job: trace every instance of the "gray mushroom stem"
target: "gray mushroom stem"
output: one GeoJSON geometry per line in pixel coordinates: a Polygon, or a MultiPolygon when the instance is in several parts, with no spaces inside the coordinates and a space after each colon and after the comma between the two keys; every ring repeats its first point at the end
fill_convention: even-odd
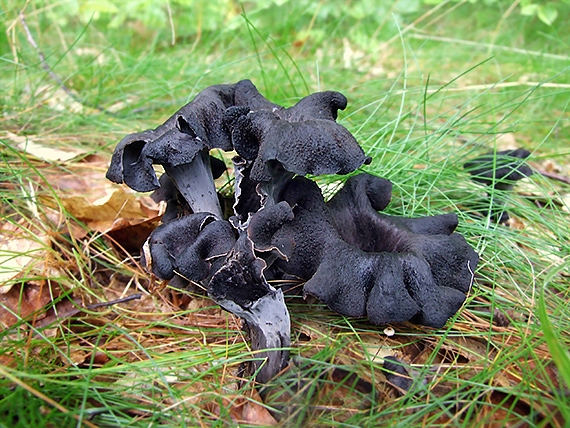
{"type": "Polygon", "coordinates": [[[204,212],[213,214],[217,219],[222,219],[223,215],[212,176],[210,165],[210,159],[207,151],[200,151],[191,163],[175,166],[165,165],[165,171],[174,183],[184,198],[188,203],[193,212],[198,213],[204,212]]]}
{"type": "Polygon", "coordinates": [[[282,290],[277,290],[272,287],[270,291],[247,308],[242,307],[230,299],[216,299],[216,303],[228,311],[245,320],[249,329],[252,350],[257,352],[254,356],[253,371],[257,372],[256,381],[263,384],[269,382],[277,374],[286,367],[289,359],[290,335],[290,319],[282,290]]]}
{"type": "Polygon", "coordinates": [[[255,255],[253,242],[249,238],[243,230],[232,251],[228,255],[224,264],[214,275],[208,285],[208,295],[221,307],[245,320],[249,331],[252,349],[255,353],[255,357],[251,364],[252,371],[257,373],[256,381],[260,383],[267,383],[287,366],[289,358],[290,336],[290,316],[281,290],[277,290],[268,283],[262,273],[267,266],[266,263],[255,255]]]}

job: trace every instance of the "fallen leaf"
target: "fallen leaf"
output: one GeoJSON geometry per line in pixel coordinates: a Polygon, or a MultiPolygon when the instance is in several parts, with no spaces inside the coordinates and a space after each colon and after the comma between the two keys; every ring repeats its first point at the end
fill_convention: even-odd
{"type": "Polygon", "coordinates": [[[558,174],[558,173],[562,172],[562,170],[561,166],[556,163],[552,160],[550,159],[546,159],[546,160],[542,162],[542,166],[545,172],[558,174]]]}
{"type": "Polygon", "coordinates": [[[241,423],[254,425],[267,426],[274,426],[279,425],[277,421],[271,414],[266,407],[261,404],[262,400],[257,391],[253,390],[251,394],[251,399],[246,400],[242,400],[243,404],[236,415],[232,410],[232,416],[238,416],[237,421],[241,423]]]}
{"type": "Polygon", "coordinates": [[[510,150],[518,148],[519,146],[515,137],[514,133],[505,133],[499,135],[496,139],[496,146],[498,151],[505,150],[510,150]]]}
{"type": "Polygon", "coordinates": [[[36,323],[36,327],[42,328],[48,326],[56,321],[75,316],[80,314],[87,310],[92,311],[102,307],[109,307],[118,304],[126,303],[127,302],[140,299],[142,296],[139,292],[126,297],[105,302],[100,302],[85,306],[83,305],[81,300],[78,296],[71,299],[66,299],[59,302],[52,308],[44,319],[36,323]]]}
{"type": "Polygon", "coordinates": [[[11,368],[17,367],[16,360],[12,355],[4,354],[0,354],[0,365],[11,368]]]}
{"type": "Polygon", "coordinates": [[[37,322],[35,325],[38,328],[42,328],[46,327],[55,322],[65,318],[73,316],[81,312],[81,300],[78,296],[72,299],[64,299],[59,302],[52,308],[47,312],[45,317],[37,322]]]}
{"type": "Polygon", "coordinates": [[[54,144],[46,145],[37,142],[37,136],[32,135],[26,136],[22,136],[9,132],[5,132],[6,138],[17,144],[16,148],[27,154],[49,162],[65,162],[84,154],[85,151],[69,147],[65,149],[55,146],[54,144]]]}
{"type": "Polygon", "coordinates": [[[53,91],[54,85],[45,85],[40,87],[36,90],[34,96],[42,100],[49,108],[58,111],[67,111],[73,113],[81,113],[87,116],[97,111],[95,109],[85,106],[76,100],[79,98],[75,92],[75,98],[73,97],[63,89],[59,87],[53,91]]]}
{"type": "MultiPolygon", "coordinates": [[[[106,235],[111,238],[125,250],[128,254],[140,254],[142,248],[150,234],[158,225],[158,218],[154,218],[143,222],[139,222],[132,224],[128,221],[124,219],[120,219],[112,223],[107,232],[106,235]]],[[[99,230],[99,225],[95,224],[95,225],[92,224],[95,230],[99,230]]]]}
{"type": "MultiPolygon", "coordinates": [[[[102,233],[106,233],[132,227],[136,225],[143,224],[141,235],[147,234],[143,240],[150,234],[148,222],[153,221],[157,222],[162,214],[163,209],[162,205],[156,203],[148,196],[138,194],[123,186],[112,183],[104,177],[101,163],[98,159],[97,162],[78,165],[68,174],[53,174],[46,177],[52,187],[57,194],[57,201],[49,194],[41,197],[43,203],[55,209],[60,204],[70,216],[86,225],[88,229],[102,233]]],[[[128,233],[134,237],[132,228],[128,233]]]]}
{"type": "MultiPolygon", "coordinates": [[[[10,327],[21,319],[23,319],[38,311],[50,302],[52,297],[52,293],[47,284],[42,284],[22,283],[17,286],[12,286],[9,291],[0,295],[0,323],[4,329],[10,327]]],[[[42,318],[46,314],[40,314],[36,319],[42,318]]]]}
{"type": "Polygon", "coordinates": [[[47,236],[43,236],[39,233],[35,233],[27,229],[28,225],[24,219],[17,223],[5,223],[0,230],[0,283],[5,284],[0,287],[0,295],[9,292],[13,285],[9,281],[14,279],[24,271],[31,267],[34,263],[45,260],[45,249],[48,242],[47,236]]]}
{"type": "Polygon", "coordinates": [[[149,217],[158,217],[158,206],[153,210],[151,202],[146,201],[121,187],[104,189],[109,192],[102,197],[93,200],[93,195],[86,194],[82,195],[63,196],[60,200],[66,211],[75,218],[88,224],[91,229],[101,232],[105,232],[119,228],[143,222],[149,219],[149,217]]]}

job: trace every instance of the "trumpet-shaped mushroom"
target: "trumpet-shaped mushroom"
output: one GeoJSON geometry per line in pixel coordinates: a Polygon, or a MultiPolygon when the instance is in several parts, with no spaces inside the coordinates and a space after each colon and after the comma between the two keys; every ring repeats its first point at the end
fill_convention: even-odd
{"type": "Polygon", "coordinates": [[[136,133],[130,134],[123,138],[116,147],[113,154],[110,165],[106,174],[106,178],[116,183],[125,183],[131,188],[137,191],[146,192],[151,191],[159,187],[159,183],[152,167],[152,161],[140,157],[141,153],[146,144],[151,142],[161,134],[159,127],[155,130],[148,130],[136,133]]]}
{"type": "Polygon", "coordinates": [[[209,213],[198,213],[189,215],[162,225],[153,231],[147,240],[143,254],[145,258],[145,263],[159,278],[168,280],[178,275],[185,279],[198,282],[205,280],[219,267],[236,242],[235,233],[229,222],[217,219],[209,213]]]}
{"type": "Polygon", "coordinates": [[[236,88],[236,101],[249,97],[250,101],[245,106],[242,100],[238,105],[226,109],[225,116],[230,131],[232,143],[239,156],[234,159],[236,178],[235,212],[239,221],[245,222],[249,214],[254,213],[263,206],[274,203],[279,199],[279,193],[295,175],[347,174],[370,162],[371,158],[366,155],[348,130],[336,122],[338,110],[346,108],[347,101],[343,94],[331,91],[312,94],[302,99],[290,108],[284,108],[268,101],[249,83],[239,82],[236,88]]]}
{"type": "MultiPolygon", "coordinates": [[[[164,123],[154,129],[128,135],[120,141],[114,151],[110,166],[106,175],[109,180],[118,183],[124,183],[135,190],[144,192],[153,190],[159,187],[158,181],[155,174],[149,167],[149,160],[142,156],[143,148],[177,126],[180,118],[184,120],[202,142],[212,148],[217,147],[227,151],[232,148],[223,118],[223,113],[226,108],[234,104],[235,85],[224,84],[208,87],[197,95],[194,100],[181,108],[164,123]]],[[[184,152],[184,147],[179,147],[180,152],[184,152]]]]}
{"type": "Polygon", "coordinates": [[[304,292],[315,296],[339,313],[349,316],[366,316],[374,325],[407,320],[439,328],[460,308],[470,287],[478,256],[455,230],[458,218],[452,214],[418,218],[391,216],[380,213],[391,201],[391,181],[365,174],[351,177],[334,197],[326,204],[317,185],[303,176],[310,175],[351,173],[370,161],[349,131],[336,122],[338,112],[348,105],[344,95],[333,91],[311,94],[288,109],[268,101],[248,79],[233,84],[208,87],[156,129],[128,135],[116,147],[107,176],[112,181],[126,184],[138,191],[150,191],[164,186],[154,194],[154,199],[167,201],[167,211],[160,226],[151,234],[143,250],[143,259],[158,277],[180,283],[187,281],[201,282],[212,299],[225,309],[244,319],[248,325],[253,349],[260,353],[253,366],[259,382],[265,383],[287,365],[290,342],[290,319],[281,290],[274,289],[267,281],[267,274],[305,280],[304,292]],[[224,220],[213,179],[212,159],[208,152],[214,148],[237,151],[234,159],[235,187],[234,217],[224,220]],[[157,180],[154,164],[163,165],[167,175],[157,180]]]}
{"type": "Polygon", "coordinates": [[[515,182],[529,176],[533,173],[531,168],[525,162],[531,153],[527,150],[518,147],[518,149],[498,151],[497,153],[492,152],[478,157],[465,163],[464,167],[472,176],[473,180],[482,184],[493,187],[499,190],[510,190],[514,187],[515,182]]]}
{"type": "MultiPolygon", "coordinates": [[[[353,190],[369,188],[387,188],[386,181],[367,175],[349,178],[346,190],[326,204],[317,186],[311,181],[297,177],[283,190],[283,198],[293,209],[294,219],[285,222],[271,237],[271,246],[279,248],[290,248],[290,241],[294,241],[294,247],[288,251],[284,250],[286,258],[275,260],[274,265],[286,274],[305,279],[304,293],[314,295],[337,312],[349,316],[366,316],[375,324],[409,321],[440,328],[461,306],[469,289],[478,257],[461,235],[449,232],[449,216],[433,217],[426,233],[415,233],[375,211],[372,204],[385,207],[387,196],[371,193],[371,198],[353,190]]],[[[275,210],[276,218],[270,222],[277,224],[285,217],[282,210],[275,210]]]]}
{"type": "Polygon", "coordinates": [[[289,173],[299,175],[346,174],[355,170],[365,163],[369,163],[371,158],[367,157],[350,132],[336,121],[338,110],[346,108],[347,100],[343,95],[337,92],[323,92],[310,95],[288,109],[257,110],[248,112],[236,106],[225,113],[232,118],[230,125],[233,145],[238,154],[253,163],[251,178],[258,182],[270,181],[277,175],[272,172],[272,164],[277,162],[289,173]]]}
{"type": "Polygon", "coordinates": [[[118,183],[124,183],[135,190],[145,192],[159,188],[159,183],[152,165],[161,164],[189,205],[193,212],[209,212],[222,219],[222,215],[211,173],[209,150],[215,148],[231,150],[232,146],[224,120],[224,111],[234,104],[235,85],[218,85],[207,88],[197,95],[193,101],[183,107],[156,129],[128,135],[116,146],[106,178],[118,183]]]}
{"type": "MultiPolygon", "coordinates": [[[[193,211],[176,186],[173,180],[167,174],[163,174],[159,179],[160,188],[156,189],[151,195],[151,197],[155,202],[166,201],[166,209],[162,217],[162,222],[166,223],[174,219],[179,218],[185,215],[193,213],[193,211]]],[[[213,179],[219,178],[226,170],[226,166],[224,162],[214,157],[210,157],[210,164],[212,171],[213,179]]],[[[207,206],[204,211],[208,211],[207,206]]]]}
{"type": "Polygon", "coordinates": [[[165,171],[194,213],[209,212],[221,219],[223,215],[214,182],[210,162],[209,147],[201,141],[183,118],[179,116],[177,126],[165,133],[151,144],[146,144],[141,153],[141,158],[150,160],[154,163],[163,165],[165,171]]]}

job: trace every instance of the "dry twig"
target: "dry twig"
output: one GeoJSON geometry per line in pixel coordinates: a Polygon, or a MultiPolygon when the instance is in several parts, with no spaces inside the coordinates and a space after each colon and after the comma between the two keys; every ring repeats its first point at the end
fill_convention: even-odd
{"type": "Polygon", "coordinates": [[[566,184],[570,184],[570,177],[568,177],[558,174],[550,172],[548,172],[544,170],[537,170],[538,173],[547,178],[554,180],[559,181],[566,184]]]}

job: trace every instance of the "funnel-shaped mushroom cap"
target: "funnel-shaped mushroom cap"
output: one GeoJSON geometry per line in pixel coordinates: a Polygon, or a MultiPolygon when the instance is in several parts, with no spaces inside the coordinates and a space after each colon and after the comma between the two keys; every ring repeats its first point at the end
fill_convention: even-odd
{"type": "Polygon", "coordinates": [[[283,110],[284,108],[267,100],[263,95],[261,95],[253,83],[250,80],[246,79],[236,83],[235,88],[235,93],[234,97],[235,101],[234,105],[245,107],[250,111],[264,110],[273,111],[283,110]]]}
{"type": "Polygon", "coordinates": [[[346,107],[346,99],[342,94],[335,92],[323,92],[310,95],[301,100],[294,106],[288,109],[275,108],[271,110],[246,111],[237,107],[228,110],[226,114],[231,119],[229,125],[232,131],[232,142],[239,155],[254,162],[250,177],[257,181],[268,181],[273,179],[268,165],[272,162],[279,162],[286,171],[299,175],[345,174],[353,171],[370,161],[349,131],[335,121],[338,109],[346,107]]]}
{"type": "Polygon", "coordinates": [[[474,181],[490,186],[491,185],[500,190],[506,190],[511,189],[515,182],[529,176],[533,173],[532,169],[525,163],[526,158],[530,155],[530,151],[520,148],[519,149],[499,151],[486,154],[469,161],[464,164],[464,168],[471,174],[474,181]]]}
{"type": "Polygon", "coordinates": [[[113,153],[110,166],[106,174],[106,178],[116,183],[125,183],[134,190],[144,192],[151,191],[159,187],[158,180],[152,166],[152,160],[140,156],[145,145],[156,139],[156,134],[154,130],[148,130],[142,132],[130,134],[123,138],[118,144],[113,153]]]}
{"type": "Polygon", "coordinates": [[[379,215],[372,206],[385,207],[390,185],[384,180],[365,175],[349,178],[344,189],[326,205],[315,183],[298,176],[283,190],[282,196],[292,209],[294,217],[290,220],[288,212],[275,204],[271,225],[283,224],[279,229],[271,228],[271,240],[264,235],[262,241],[282,249],[286,258],[274,260],[274,267],[287,274],[307,280],[304,293],[314,295],[334,310],[348,316],[366,316],[375,324],[409,321],[439,328],[460,308],[470,287],[478,257],[461,235],[451,232],[449,216],[432,217],[433,221],[417,225],[411,218],[408,226],[402,221],[391,222],[389,216],[379,215]],[[426,233],[412,232],[413,227],[426,233]]]}
{"type": "Polygon", "coordinates": [[[321,120],[336,121],[338,116],[338,110],[343,110],[347,107],[348,101],[344,95],[335,91],[326,91],[314,93],[303,98],[293,106],[278,113],[280,117],[290,122],[299,122],[317,120],[321,120]]]}
{"type": "Polygon", "coordinates": [[[231,250],[235,243],[235,237],[233,229],[227,221],[219,220],[209,213],[200,213],[188,215],[160,226],[152,232],[147,241],[145,259],[146,265],[150,267],[153,273],[162,279],[172,279],[176,273],[191,281],[202,281],[213,273],[212,269],[217,269],[216,260],[222,261],[227,253],[231,250]]]}
{"type": "Polygon", "coordinates": [[[327,203],[336,229],[345,241],[367,252],[389,251],[410,252],[419,256],[428,262],[436,285],[441,286],[449,285],[466,294],[470,287],[474,270],[478,262],[478,256],[461,234],[453,233],[458,223],[457,216],[453,214],[446,214],[413,218],[386,215],[377,213],[377,208],[386,206],[377,202],[388,200],[386,180],[367,174],[360,174],[350,178],[342,189],[327,203]]]}
{"type": "MultiPolygon", "coordinates": [[[[184,121],[186,129],[191,129],[194,136],[209,148],[220,148],[227,151],[232,149],[230,138],[224,120],[224,111],[229,107],[234,105],[235,84],[225,85],[211,86],[203,90],[189,103],[181,108],[161,125],[154,129],[128,135],[116,146],[107,174],[107,178],[116,183],[124,183],[138,191],[150,191],[156,189],[159,185],[155,174],[151,172],[152,160],[144,156],[142,152],[144,148],[167,132],[180,126],[180,118],[184,121]]],[[[183,156],[186,148],[182,140],[175,153],[173,153],[176,157],[183,156]]],[[[169,162],[175,164],[181,161],[169,158],[169,162]]],[[[147,151],[157,152],[148,147],[147,151]]]]}
{"type": "Polygon", "coordinates": [[[506,224],[509,219],[509,215],[506,210],[507,200],[502,192],[508,191],[512,189],[517,181],[529,176],[533,174],[533,170],[525,163],[526,158],[530,155],[530,151],[521,148],[517,149],[492,152],[478,157],[465,163],[464,167],[472,176],[471,178],[475,181],[499,191],[492,195],[488,191],[489,197],[476,205],[475,209],[496,222],[506,224]]]}
{"type": "Polygon", "coordinates": [[[170,129],[149,144],[145,145],[141,152],[142,157],[151,159],[152,163],[172,167],[191,163],[202,150],[209,150],[209,148],[202,139],[198,137],[187,121],[183,117],[179,116],[174,127],[170,129]]]}
{"type": "MultiPolygon", "coordinates": [[[[211,123],[212,129],[201,128],[194,129],[183,115],[175,117],[174,125],[158,136],[155,130],[141,134],[146,139],[142,141],[139,134],[128,136],[117,146],[108,172],[107,177],[117,182],[123,181],[135,190],[143,192],[154,190],[160,186],[152,164],[163,165],[167,173],[194,212],[210,212],[221,218],[222,214],[213,180],[210,163],[209,149],[219,147],[218,142],[227,149],[229,144],[227,133],[220,129],[222,119],[218,117],[218,123],[211,123]],[[197,130],[202,136],[198,135],[197,130]]],[[[187,109],[185,113],[189,119],[201,126],[199,119],[206,121],[206,117],[197,115],[196,111],[187,109]]],[[[222,116],[222,111],[217,112],[222,116]]],[[[199,111],[203,112],[203,106],[199,111]]]]}
{"type": "Polygon", "coordinates": [[[177,126],[167,132],[143,149],[142,154],[143,158],[151,159],[155,163],[163,165],[166,172],[184,198],[188,203],[193,212],[209,212],[222,219],[222,212],[213,178],[212,169],[210,164],[209,147],[204,144],[201,139],[197,137],[184,119],[179,117],[177,126]]]}
{"type": "Polygon", "coordinates": [[[414,218],[384,215],[376,213],[385,209],[389,203],[391,198],[392,183],[388,180],[365,173],[361,173],[348,179],[344,185],[327,204],[332,213],[337,230],[342,231],[343,238],[348,242],[352,241],[351,236],[355,238],[360,234],[367,236],[368,231],[364,229],[357,231],[359,218],[368,216],[384,218],[399,228],[418,234],[451,234],[457,226],[458,220],[456,214],[446,214],[414,218]]]}

